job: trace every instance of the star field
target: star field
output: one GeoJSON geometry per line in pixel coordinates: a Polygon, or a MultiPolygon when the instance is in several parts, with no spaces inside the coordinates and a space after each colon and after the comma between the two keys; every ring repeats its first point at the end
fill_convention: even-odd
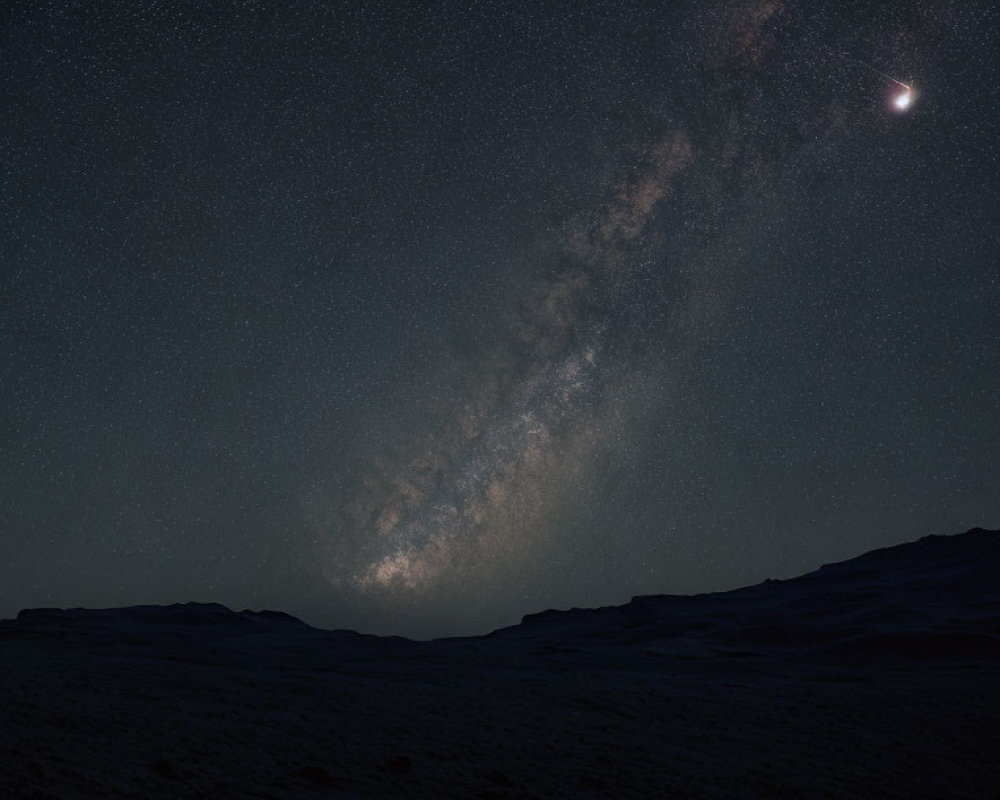
{"type": "Polygon", "coordinates": [[[620,603],[635,593],[712,591],[799,572],[893,542],[998,523],[1000,326],[998,322],[1000,19],[989,3],[796,4],[774,0],[735,1],[659,8],[600,3],[564,6],[223,3],[218,5],[13,3],[0,16],[5,117],[0,130],[0,440],[5,468],[0,503],[0,616],[27,606],[117,605],[195,600],[284,609],[318,625],[421,636],[482,632],[544,607],[620,603]],[[914,89],[906,110],[895,106],[903,82],[914,89]]]}

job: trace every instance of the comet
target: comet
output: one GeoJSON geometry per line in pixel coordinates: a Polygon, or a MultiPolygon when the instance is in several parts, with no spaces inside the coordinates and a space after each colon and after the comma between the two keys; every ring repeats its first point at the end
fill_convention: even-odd
{"type": "Polygon", "coordinates": [[[863,61],[857,60],[858,63],[900,87],[902,91],[897,92],[893,97],[891,101],[893,108],[900,112],[906,111],[914,102],[916,94],[912,86],[897,79],[863,61]]]}

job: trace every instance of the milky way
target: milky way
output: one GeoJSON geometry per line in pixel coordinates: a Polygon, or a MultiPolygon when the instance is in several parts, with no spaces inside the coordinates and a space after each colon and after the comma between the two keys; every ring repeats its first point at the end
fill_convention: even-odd
{"type": "MultiPolygon", "coordinates": [[[[357,491],[341,507],[316,523],[322,534],[319,559],[330,584],[401,598],[468,575],[484,577],[476,567],[487,562],[491,575],[502,574],[506,565],[539,556],[553,530],[545,517],[556,514],[564,497],[587,486],[604,446],[632,435],[629,406],[650,387],[634,343],[623,349],[618,344],[652,301],[636,295],[635,273],[656,264],[656,282],[662,285],[698,264],[662,266],[664,237],[657,227],[657,212],[686,176],[683,196],[673,198],[683,220],[674,240],[711,230],[720,211],[720,185],[725,180],[765,180],[753,137],[734,127],[717,152],[703,153],[697,166],[695,148],[685,129],[655,122],[656,136],[644,146],[625,176],[616,180],[600,210],[568,224],[557,252],[545,255],[559,265],[525,297],[505,339],[478,360],[468,393],[439,430],[396,455],[365,465],[352,481],[357,491]]],[[[762,54],[761,30],[779,6],[767,2],[723,17],[722,64],[751,66],[762,54]]],[[[670,315],[671,308],[658,308],[657,313],[670,315]]]]}
{"type": "Polygon", "coordinates": [[[607,322],[588,319],[586,308],[601,305],[601,296],[628,267],[627,245],[642,234],[658,200],[669,191],[671,180],[691,163],[691,147],[682,133],[674,133],[654,147],[639,177],[623,185],[607,209],[581,240],[566,243],[575,268],[562,272],[527,302],[509,341],[487,356],[484,384],[427,449],[392,467],[378,482],[386,488],[350,508],[348,524],[370,532],[347,563],[335,563],[328,572],[333,581],[347,580],[364,589],[424,589],[443,571],[462,568],[465,560],[516,556],[529,530],[536,530],[547,505],[556,505],[559,489],[585,469],[587,458],[599,440],[609,433],[615,398],[625,378],[621,365],[610,363],[606,351],[607,322]]]}

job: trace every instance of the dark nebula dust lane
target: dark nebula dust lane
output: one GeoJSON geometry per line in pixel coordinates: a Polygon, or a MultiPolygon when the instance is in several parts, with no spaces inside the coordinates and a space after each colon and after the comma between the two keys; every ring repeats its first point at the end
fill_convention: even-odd
{"type": "Polygon", "coordinates": [[[793,573],[922,534],[997,524],[1000,348],[997,203],[1000,18],[989,2],[797,4],[788,0],[723,0],[644,9],[594,1],[566,7],[227,4],[212,10],[167,5],[91,10],[14,3],[0,21],[0,58],[9,113],[0,129],[0,250],[0,442],[6,470],[0,500],[0,616],[26,607],[215,601],[235,607],[280,607],[317,625],[422,636],[483,632],[545,607],[620,604],[636,593],[715,591],[793,573]]]}

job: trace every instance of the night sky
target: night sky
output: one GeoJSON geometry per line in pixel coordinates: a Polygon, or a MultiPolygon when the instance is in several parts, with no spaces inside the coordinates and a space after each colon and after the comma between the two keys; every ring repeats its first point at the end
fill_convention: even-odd
{"type": "Polygon", "coordinates": [[[1000,525],[1000,14],[992,2],[926,1],[427,4],[86,2],[4,2],[0,39],[0,618],[32,606],[101,606],[202,601],[286,610],[315,625],[422,637],[485,632],[543,608],[622,603],[634,594],[715,591],[794,573],[926,534],[1000,525]]]}

